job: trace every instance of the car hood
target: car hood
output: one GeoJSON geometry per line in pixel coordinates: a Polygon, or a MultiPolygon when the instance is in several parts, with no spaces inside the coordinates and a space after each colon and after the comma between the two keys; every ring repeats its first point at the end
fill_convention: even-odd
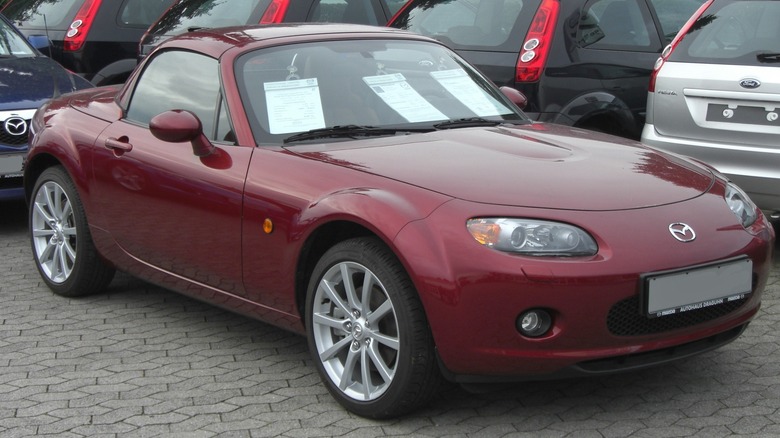
{"type": "Polygon", "coordinates": [[[367,140],[287,147],[292,151],[306,157],[394,179],[460,199],[480,203],[543,208],[599,211],[643,208],[679,202],[699,196],[711,187],[715,178],[708,169],[672,155],[653,150],[638,143],[588,131],[548,124],[534,124],[514,127],[468,128],[367,140]]]}
{"type": "Polygon", "coordinates": [[[52,60],[43,56],[12,58],[0,58],[0,101],[0,110],[35,109],[47,100],[65,93],[92,86],[88,81],[68,71],[52,60]]]}

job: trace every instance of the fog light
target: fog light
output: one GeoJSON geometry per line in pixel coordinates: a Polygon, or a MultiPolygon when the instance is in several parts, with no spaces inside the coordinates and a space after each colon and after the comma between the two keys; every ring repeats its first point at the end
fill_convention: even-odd
{"type": "Polygon", "coordinates": [[[552,317],[547,311],[540,309],[534,309],[522,313],[518,318],[516,324],[520,333],[527,337],[538,337],[542,336],[548,332],[552,324],[552,317]]]}

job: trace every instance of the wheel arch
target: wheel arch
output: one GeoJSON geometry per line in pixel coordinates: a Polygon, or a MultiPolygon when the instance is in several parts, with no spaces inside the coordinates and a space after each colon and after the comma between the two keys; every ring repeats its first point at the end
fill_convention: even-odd
{"type": "Polygon", "coordinates": [[[613,94],[601,91],[582,94],[563,106],[552,122],[626,137],[638,135],[640,126],[638,121],[627,104],[621,99],[613,94]]]}
{"type": "Polygon", "coordinates": [[[48,168],[62,165],[62,162],[53,155],[43,153],[45,154],[38,154],[32,157],[25,163],[24,178],[24,186],[25,198],[28,203],[30,203],[32,199],[32,192],[39,176],[48,168]]]}
{"type": "Polygon", "coordinates": [[[99,71],[94,74],[90,82],[94,85],[97,86],[111,85],[124,83],[130,75],[138,63],[136,59],[122,59],[105,66],[99,71]]]}
{"type": "Polygon", "coordinates": [[[317,222],[303,239],[297,259],[294,274],[295,305],[300,315],[305,315],[306,296],[310,278],[316,264],[328,249],[340,242],[357,237],[374,237],[387,246],[410,277],[414,277],[412,269],[394,241],[399,233],[409,224],[424,218],[450,198],[431,192],[422,196],[415,188],[416,202],[409,201],[414,196],[404,196],[400,193],[383,189],[364,189],[350,190],[334,193],[316,203],[299,218],[301,224],[311,221],[317,222]]]}
{"type": "MultiPolygon", "coordinates": [[[[317,263],[328,249],[341,242],[355,237],[375,237],[382,240],[376,233],[363,225],[349,220],[335,220],[321,225],[308,236],[302,247],[295,271],[295,293],[296,307],[301,316],[305,314],[306,299],[310,278],[317,263]]],[[[305,317],[300,320],[305,323],[305,317]]]]}

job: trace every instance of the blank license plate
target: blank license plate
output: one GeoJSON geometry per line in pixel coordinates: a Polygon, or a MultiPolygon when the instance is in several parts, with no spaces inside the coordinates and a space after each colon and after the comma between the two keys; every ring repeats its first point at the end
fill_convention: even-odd
{"type": "Polygon", "coordinates": [[[645,312],[648,317],[658,317],[691,311],[743,298],[752,291],[752,261],[748,258],[731,261],[667,273],[645,276],[644,281],[645,290],[644,295],[645,312]]]}
{"type": "Polygon", "coordinates": [[[11,155],[0,155],[0,177],[10,176],[15,175],[21,175],[22,171],[24,154],[15,154],[11,155]]]}
{"type": "Polygon", "coordinates": [[[735,108],[731,108],[727,105],[717,104],[709,104],[707,110],[706,120],[714,122],[776,126],[780,126],[780,109],[772,111],[767,111],[764,107],[744,106],[739,106],[735,108]]]}

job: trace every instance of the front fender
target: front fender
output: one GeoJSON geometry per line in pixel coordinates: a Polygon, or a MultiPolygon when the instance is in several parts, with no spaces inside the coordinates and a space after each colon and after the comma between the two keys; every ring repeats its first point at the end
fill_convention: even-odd
{"type": "Polygon", "coordinates": [[[569,102],[558,111],[540,113],[539,121],[547,122],[589,129],[622,136],[638,137],[643,122],[639,121],[626,103],[615,95],[605,92],[591,92],[579,96],[569,102]]]}
{"type": "Polygon", "coordinates": [[[108,123],[91,118],[86,119],[71,112],[61,112],[55,107],[42,108],[36,116],[44,118],[39,125],[43,127],[33,135],[24,168],[24,179],[25,195],[29,202],[38,176],[47,168],[56,165],[62,165],[75,185],[85,210],[87,217],[91,217],[92,207],[89,195],[89,151],[94,145],[94,138],[77,139],[72,136],[72,132],[98,132],[103,130],[95,125],[103,122],[105,128],[108,123]],[[52,129],[58,126],[68,127],[60,129],[52,129]]]}

